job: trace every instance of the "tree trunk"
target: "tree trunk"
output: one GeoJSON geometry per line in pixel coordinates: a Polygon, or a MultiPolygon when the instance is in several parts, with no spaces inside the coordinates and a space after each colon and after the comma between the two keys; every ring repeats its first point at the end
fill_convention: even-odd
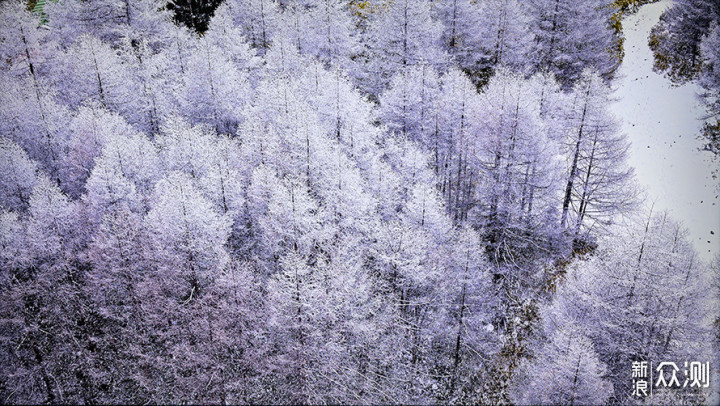
{"type": "Polygon", "coordinates": [[[561,228],[565,230],[569,208],[571,202],[574,180],[577,175],[578,160],[579,158],[585,122],[586,112],[587,114],[588,101],[590,90],[588,89],[586,93],[586,97],[581,118],[580,126],[578,131],[578,135],[574,150],[573,159],[570,170],[569,176],[566,187],[563,202],[561,220],[561,228]]]}

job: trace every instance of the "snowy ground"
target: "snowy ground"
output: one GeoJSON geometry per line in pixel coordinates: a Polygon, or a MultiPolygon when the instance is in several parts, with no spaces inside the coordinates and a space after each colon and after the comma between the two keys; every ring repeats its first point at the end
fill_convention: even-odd
{"type": "Polygon", "coordinates": [[[669,210],[674,218],[683,222],[689,231],[689,237],[703,259],[710,260],[720,252],[720,205],[718,179],[712,179],[713,162],[709,153],[698,151],[702,144],[697,137],[700,131],[703,110],[696,97],[698,87],[693,84],[682,86],[672,86],[668,80],[652,71],[653,57],[647,44],[649,31],[672,1],[663,1],[643,6],[638,13],[628,16],[622,24],[626,37],[625,48],[626,54],[615,83],[617,101],[611,106],[616,116],[622,120],[623,129],[632,143],[629,159],[631,165],[635,167],[638,181],[646,189],[649,204],[655,203],[655,210],[669,210]]]}

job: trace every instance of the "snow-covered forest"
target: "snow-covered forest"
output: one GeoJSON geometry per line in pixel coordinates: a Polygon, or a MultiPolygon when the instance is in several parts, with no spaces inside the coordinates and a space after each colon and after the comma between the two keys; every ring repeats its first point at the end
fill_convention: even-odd
{"type": "MultiPolygon", "coordinates": [[[[0,1],[0,403],[34,403],[491,404],[714,403],[720,399],[720,256],[709,263],[697,255],[682,224],[647,201],[628,161],[629,139],[611,109],[613,86],[624,52],[622,18],[647,0],[246,0],[202,1],[118,0],[0,1]],[[650,398],[636,397],[631,365],[639,361],[710,362],[710,386],[659,390],[650,398]]],[[[657,70],[676,83],[698,82],[707,113],[702,136],[709,151],[720,155],[720,4],[715,0],[678,0],[663,15],[649,38],[657,70]]]]}

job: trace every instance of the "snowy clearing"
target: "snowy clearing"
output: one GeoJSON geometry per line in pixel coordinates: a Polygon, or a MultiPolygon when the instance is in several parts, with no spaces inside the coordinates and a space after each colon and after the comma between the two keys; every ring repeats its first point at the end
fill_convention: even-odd
{"type": "Polygon", "coordinates": [[[647,189],[648,205],[655,201],[655,210],[669,210],[677,220],[681,221],[687,226],[692,243],[704,260],[710,260],[720,252],[720,206],[718,180],[712,176],[713,165],[711,153],[699,151],[703,143],[696,137],[700,132],[703,108],[696,97],[699,87],[693,83],[681,86],[673,86],[666,78],[652,71],[653,55],[647,43],[650,30],[657,22],[662,12],[671,5],[672,1],[663,1],[643,6],[636,14],[628,16],[622,24],[626,38],[624,59],[615,81],[617,101],[612,105],[612,110],[622,122],[623,129],[632,143],[628,162],[635,167],[638,183],[647,189]]]}

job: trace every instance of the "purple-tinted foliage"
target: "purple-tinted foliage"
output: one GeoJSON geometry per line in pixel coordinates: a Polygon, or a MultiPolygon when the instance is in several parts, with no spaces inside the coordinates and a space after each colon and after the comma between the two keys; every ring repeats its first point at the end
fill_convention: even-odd
{"type": "Polygon", "coordinates": [[[609,89],[604,81],[614,62],[605,49],[612,36],[604,10],[595,2],[491,0],[487,2],[463,1],[227,0],[216,11],[203,35],[173,24],[167,10],[152,1],[47,1],[43,17],[27,10],[23,1],[11,0],[0,4],[0,397],[4,403],[352,403],[468,403],[537,402],[598,403],[628,400],[620,372],[633,357],[669,354],[705,354],[706,321],[691,311],[710,295],[679,226],[654,216],[644,226],[619,227],[638,206],[625,156],[627,141],[608,112],[609,89]]]}

